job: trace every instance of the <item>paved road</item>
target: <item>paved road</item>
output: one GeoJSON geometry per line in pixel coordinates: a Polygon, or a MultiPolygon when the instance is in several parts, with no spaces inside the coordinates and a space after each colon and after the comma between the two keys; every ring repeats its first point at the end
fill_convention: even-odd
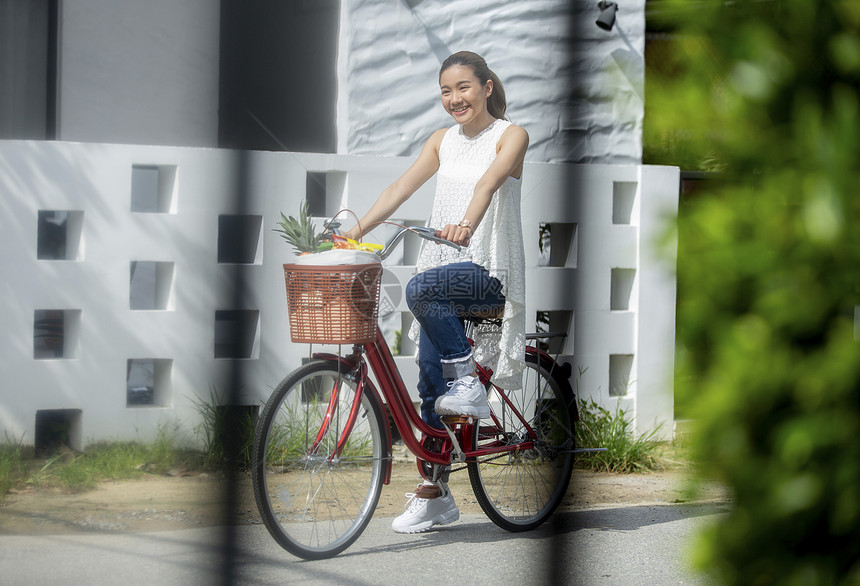
{"type": "MultiPolygon", "coordinates": [[[[549,524],[532,533],[512,534],[500,529],[480,515],[463,516],[457,523],[421,535],[398,535],[389,530],[390,519],[374,519],[359,540],[338,558],[316,562],[300,561],[279,548],[261,525],[235,527],[239,584],[352,584],[361,585],[438,583],[437,573],[448,583],[526,585],[552,582],[583,585],[694,584],[699,582],[684,569],[685,545],[697,529],[725,510],[720,504],[609,508],[558,515],[560,534],[556,539],[549,524]]],[[[127,534],[92,533],[42,536],[0,536],[0,582],[9,585],[52,584],[170,585],[211,584],[218,582],[222,552],[218,546],[222,532],[212,528],[153,533],[127,534]]]]}

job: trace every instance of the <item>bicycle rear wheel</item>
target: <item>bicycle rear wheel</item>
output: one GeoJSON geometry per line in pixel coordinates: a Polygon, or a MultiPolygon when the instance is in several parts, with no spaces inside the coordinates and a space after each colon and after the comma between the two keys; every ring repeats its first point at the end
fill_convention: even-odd
{"type": "Polygon", "coordinates": [[[488,396],[494,419],[483,419],[473,442],[475,448],[494,446],[517,446],[531,440],[533,447],[480,457],[467,465],[472,487],[479,504],[490,519],[504,529],[515,532],[535,529],[546,520],[560,504],[569,484],[573,463],[574,436],[573,419],[571,415],[572,393],[557,382],[550,374],[555,363],[550,359],[541,360],[536,356],[527,354],[522,390],[504,392],[511,404],[504,403],[498,390],[492,386],[488,396]],[[535,433],[533,438],[529,431],[529,427],[535,433]]]}
{"type": "Polygon", "coordinates": [[[284,549],[304,559],[322,559],[337,555],[354,542],[369,522],[377,504],[383,482],[385,460],[389,453],[387,423],[376,395],[363,392],[347,441],[338,455],[338,444],[348,423],[355,396],[356,383],[347,379],[333,360],[317,360],[304,365],[285,378],[273,392],[258,421],[253,449],[252,472],[255,500],[268,531],[284,549]]]}

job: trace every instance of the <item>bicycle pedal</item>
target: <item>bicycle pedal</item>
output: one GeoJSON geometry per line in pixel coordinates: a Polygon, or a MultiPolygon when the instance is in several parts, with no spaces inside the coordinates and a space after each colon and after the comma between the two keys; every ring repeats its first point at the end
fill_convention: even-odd
{"type": "Polygon", "coordinates": [[[440,418],[443,422],[449,425],[464,424],[474,424],[475,420],[473,417],[464,415],[445,415],[440,418]]]}

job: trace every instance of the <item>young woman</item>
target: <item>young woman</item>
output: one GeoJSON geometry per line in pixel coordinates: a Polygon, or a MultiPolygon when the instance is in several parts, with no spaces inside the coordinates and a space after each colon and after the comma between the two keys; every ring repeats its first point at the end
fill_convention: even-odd
{"type": "MultiPolygon", "coordinates": [[[[432,133],[414,164],[381,195],[368,212],[347,235],[356,239],[390,216],[421,186],[436,173],[437,185],[429,226],[440,229],[441,237],[463,246],[461,250],[425,243],[418,260],[417,274],[406,286],[406,301],[416,320],[409,334],[419,345],[419,391],[422,418],[433,427],[442,428],[439,414],[461,414],[483,419],[490,416],[485,389],[476,376],[475,360],[493,365],[495,377],[504,388],[519,388],[524,352],[525,270],[520,205],[520,181],[529,138],[525,130],[504,120],[506,103],[503,85],[479,55],[464,51],[449,56],[441,66],[439,77],[442,105],[458,124],[432,133]],[[477,336],[474,355],[464,333],[462,316],[469,314],[502,315],[502,328],[495,336],[477,336]]],[[[459,519],[459,511],[445,483],[438,486],[426,482],[410,496],[406,512],[394,520],[392,528],[399,533],[415,533],[459,519]]]]}

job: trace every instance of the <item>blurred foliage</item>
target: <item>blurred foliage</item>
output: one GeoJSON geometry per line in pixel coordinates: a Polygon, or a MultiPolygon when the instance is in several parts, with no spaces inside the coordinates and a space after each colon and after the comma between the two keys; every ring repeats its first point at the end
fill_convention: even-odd
{"type": "Polygon", "coordinates": [[[860,97],[860,1],[766,0],[665,0],[651,13],[672,43],[671,60],[649,77],[647,134],[645,140],[660,163],[720,172],[720,181],[710,181],[687,203],[679,224],[678,399],[688,405],[699,424],[694,447],[703,475],[727,482],[734,494],[733,509],[699,540],[695,553],[696,564],[712,573],[721,584],[843,584],[860,582],[860,357],[856,320],[860,258],[857,221],[860,216],[860,97]]]}

